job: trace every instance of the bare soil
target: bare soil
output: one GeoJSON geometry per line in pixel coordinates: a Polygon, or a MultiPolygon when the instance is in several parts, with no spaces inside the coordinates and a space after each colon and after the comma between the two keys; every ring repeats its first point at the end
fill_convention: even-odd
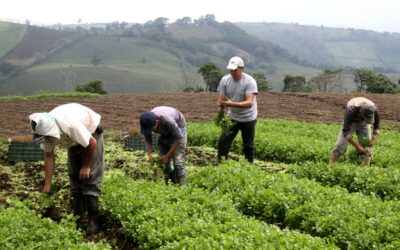
{"type": "MultiPolygon", "coordinates": [[[[0,101],[0,136],[6,136],[25,135],[30,133],[28,117],[33,112],[47,112],[59,105],[72,102],[78,102],[91,108],[102,115],[103,124],[105,129],[131,131],[137,128],[139,115],[143,112],[148,111],[155,107],[163,105],[175,107],[185,115],[187,121],[194,122],[209,122],[216,113],[217,109],[217,93],[151,93],[145,94],[141,93],[131,94],[111,94],[94,98],[47,98],[36,100],[0,101]]],[[[257,95],[259,118],[287,119],[331,124],[332,123],[342,123],[345,106],[348,100],[361,94],[332,94],[298,93],[264,92],[257,95]]],[[[363,96],[375,102],[378,107],[381,117],[394,129],[400,128],[400,99],[399,95],[379,94],[363,94],[363,96]]]]}

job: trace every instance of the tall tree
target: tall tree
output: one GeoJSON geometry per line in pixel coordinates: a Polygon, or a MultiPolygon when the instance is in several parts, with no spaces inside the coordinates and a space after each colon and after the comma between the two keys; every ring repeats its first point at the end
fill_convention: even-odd
{"type": "Polygon", "coordinates": [[[267,91],[271,90],[269,83],[267,79],[263,73],[257,72],[252,75],[255,80],[256,80],[259,92],[260,91],[267,91]]]}
{"type": "Polygon", "coordinates": [[[354,69],[353,71],[354,77],[354,81],[356,85],[357,92],[362,93],[367,92],[367,88],[368,84],[374,81],[374,74],[371,70],[364,68],[360,68],[358,69],[354,69]]]}
{"type": "Polygon", "coordinates": [[[342,92],[344,79],[344,71],[341,67],[337,69],[333,69],[333,70],[328,69],[324,70],[324,72],[310,79],[309,83],[308,84],[311,88],[313,90],[317,92],[327,93],[332,92],[342,92]]]}
{"type": "Polygon", "coordinates": [[[223,74],[221,71],[214,63],[208,62],[200,68],[199,67],[198,73],[201,74],[206,84],[206,90],[212,92],[216,92],[220,81],[223,76],[223,74]]]}
{"type": "Polygon", "coordinates": [[[376,74],[371,70],[363,68],[358,69],[353,69],[354,79],[355,84],[356,82],[356,87],[358,92],[377,93],[396,93],[396,88],[397,88],[396,84],[391,81],[386,75],[382,74],[376,74]]]}
{"type": "Polygon", "coordinates": [[[310,92],[311,90],[311,88],[310,87],[306,85],[306,81],[304,76],[292,75],[286,75],[284,79],[284,86],[282,90],[282,92],[310,92]]]}

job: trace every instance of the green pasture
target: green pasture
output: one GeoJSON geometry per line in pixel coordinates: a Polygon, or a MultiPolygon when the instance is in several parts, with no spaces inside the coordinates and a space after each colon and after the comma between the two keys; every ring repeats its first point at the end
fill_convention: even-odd
{"type": "Polygon", "coordinates": [[[4,54],[12,48],[16,46],[21,36],[24,31],[25,26],[24,25],[7,22],[4,22],[0,21],[0,57],[4,55],[4,54]]]}
{"type": "Polygon", "coordinates": [[[187,86],[201,86],[203,82],[201,75],[197,73],[197,69],[189,65],[185,65],[185,74],[179,59],[160,49],[136,44],[134,40],[121,38],[108,38],[96,39],[88,37],[66,49],[59,51],[40,64],[32,67],[28,70],[0,85],[0,92],[5,95],[13,94],[28,95],[38,91],[55,92],[74,91],[77,85],[95,80],[102,80],[106,91],[111,93],[124,92],[178,92],[187,86]],[[102,59],[102,63],[96,66],[91,64],[92,55],[99,55],[102,59]]]}

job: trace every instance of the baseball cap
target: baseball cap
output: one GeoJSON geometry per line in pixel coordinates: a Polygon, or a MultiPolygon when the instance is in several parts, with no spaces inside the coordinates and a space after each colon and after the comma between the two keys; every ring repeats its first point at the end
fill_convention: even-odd
{"type": "Polygon", "coordinates": [[[152,132],[152,128],[155,126],[156,122],[156,116],[154,112],[144,112],[140,117],[141,134],[147,134],[152,132]]]}
{"type": "Polygon", "coordinates": [[[369,124],[373,124],[374,120],[374,114],[376,110],[377,109],[373,106],[366,104],[362,104],[360,107],[360,111],[362,116],[365,123],[369,124]]]}
{"type": "Polygon", "coordinates": [[[242,59],[239,57],[235,56],[230,59],[228,64],[226,68],[230,70],[235,70],[239,67],[244,67],[244,63],[242,59]]]}

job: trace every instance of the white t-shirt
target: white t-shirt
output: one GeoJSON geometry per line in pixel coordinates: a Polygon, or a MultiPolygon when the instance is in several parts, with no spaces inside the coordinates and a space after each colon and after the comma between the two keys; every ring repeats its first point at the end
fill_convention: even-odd
{"type": "MultiPolygon", "coordinates": [[[[92,110],[80,104],[75,103],[71,103],[58,106],[48,113],[54,117],[60,129],[61,134],[60,138],[60,142],[64,143],[69,146],[82,145],[80,146],[86,147],[89,145],[89,141],[92,135],[100,123],[101,116],[92,110]]],[[[49,152],[53,151],[57,142],[57,138],[50,138],[45,141],[41,146],[45,152],[49,152]]]]}
{"type": "MultiPolygon", "coordinates": [[[[250,93],[256,94],[258,93],[257,84],[253,77],[243,72],[241,79],[239,81],[235,81],[230,74],[223,77],[220,82],[217,90],[221,96],[222,95],[235,102],[241,102],[246,100],[246,95],[250,93]]],[[[249,108],[243,108],[229,107],[228,114],[233,120],[241,122],[247,122],[255,120],[257,117],[257,107],[256,96],[254,96],[252,106],[249,108]]]]}

